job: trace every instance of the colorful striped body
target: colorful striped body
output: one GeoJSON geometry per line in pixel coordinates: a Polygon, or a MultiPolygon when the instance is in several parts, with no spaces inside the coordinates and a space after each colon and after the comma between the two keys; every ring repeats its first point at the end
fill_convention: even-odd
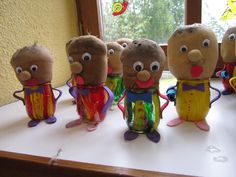
{"type": "MultiPolygon", "coordinates": [[[[227,71],[230,77],[231,78],[222,78],[222,82],[225,89],[226,90],[232,92],[234,92],[234,90],[231,86],[229,82],[230,79],[236,76],[236,63],[226,63],[228,64],[224,64],[224,67],[222,71],[224,70],[227,71]]],[[[234,84],[235,80],[233,83],[235,86],[236,84],[235,82],[234,84]]]]}
{"type": "Polygon", "coordinates": [[[122,94],[124,89],[123,80],[121,75],[113,76],[109,76],[108,74],[106,82],[106,86],[113,92],[114,96],[114,102],[116,103],[118,101],[122,94]]]}
{"type": "Polygon", "coordinates": [[[176,108],[180,119],[187,121],[199,121],[204,120],[206,116],[208,113],[210,105],[210,83],[208,79],[204,80],[178,80],[177,84],[176,103],[176,108]],[[187,84],[191,87],[195,87],[197,85],[202,84],[202,90],[192,89],[185,90],[184,87],[185,84],[187,84]]]}
{"type": "Polygon", "coordinates": [[[28,116],[32,119],[37,120],[42,120],[53,117],[55,112],[55,98],[52,89],[51,84],[44,84],[46,85],[34,86],[24,86],[24,99],[28,116]]]}
{"type": "Polygon", "coordinates": [[[105,90],[103,85],[99,85],[101,86],[87,87],[83,87],[77,86],[78,90],[76,101],[78,114],[80,115],[82,119],[89,122],[93,122],[97,123],[102,121],[105,117],[105,112],[103,112],[104,108],[105,105],[108,99],[108,95],[106,91],[105,90]]]}
{"type": "Polygon", "coordinates": [[[161,116],[159,94],[158,96],[157,91],[152,91],[141,93],[137,93],[129,91],[128,90],[124,105],[125,107],[125,115],[127,119],[127,124],[130,130],[134,131],[138,133],[143,133],[152,131],[156,130],[159,124],[161,116]]]}

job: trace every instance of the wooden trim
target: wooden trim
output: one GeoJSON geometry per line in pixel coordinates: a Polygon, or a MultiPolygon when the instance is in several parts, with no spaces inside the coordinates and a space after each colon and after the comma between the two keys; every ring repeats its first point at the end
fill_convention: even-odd
{"type": "Polygon", "coordinates": [[[80,31],[80,35],[84,35],[89,34],[94,35],[100,38],[102,37],[101,23],[100,16],[100,5],[99,0],[76,0],[77,13],[78,19],[78,23],[80,31]]]}
{"type": "Polygon", "coordinates": [[[202,0],[185,0],[185,24],[201,23],[201,14],[202,4],[202,0]]]}
{"type": "Polygon", "coordinates": [[[2,177],[14,177],[12,176],[23,177],[29,176],[38,177],[86,177],[90,176],[103,177],[134,177],[138,176],[159,177],[179,177],[185,175],[180,175],[167,173],[148,171],[140,170],[125,168],[109,166],[100,165],[85,163],[63,160],[58,159],[58,160],[52,162],[50,158],[23,154],[1,151],[0,152],[0,162],[1,166],[0,175],[2,177]]]}

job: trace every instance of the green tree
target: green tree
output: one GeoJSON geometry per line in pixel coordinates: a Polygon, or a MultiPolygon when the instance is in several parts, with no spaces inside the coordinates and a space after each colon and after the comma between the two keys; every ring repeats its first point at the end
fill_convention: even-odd
{"type": "Polygon", "coordinates": [[[183,25],[184,17],[184,0],[179,1],[173,0],[167,0],[163,1],[159,0],[130,0],[128,7],[125,13],[121,15],[117,16],[112,16],[112,3],[115,1],[102,1],[103,26],[104,32],[104,41],[113,41],[119,38],[123,37],[127,37],[132,39],[141,38],[148,38],[153,40],[159,43],[166,43],[168,38],[174,31],[179,25],[183,25]]]}

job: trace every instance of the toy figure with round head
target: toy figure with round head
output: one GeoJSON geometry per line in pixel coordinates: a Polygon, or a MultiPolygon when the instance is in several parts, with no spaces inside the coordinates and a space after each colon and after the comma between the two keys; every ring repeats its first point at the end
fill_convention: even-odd
{"type": "Polygon", "coordinates": [[[122,46],[124,48],[128,47],[132,42],[134,40],[127,38],[120,38],[115,41],[122,46]]]}
{"type": "Polygon", "coordinates": [[[80,36],[81,37],[74,38],[69,42],[68,47],[68,58],[72,74],[76,83],[77,90],[76,97],[77,111],[81,118],[71,122],[66,125],[67,128],[80,124],[84,121],[88,123],[87,126],[87,130],[91,131],[95,130],[99,122],[103,121],[105,117],[107,110],[110,106],[113,100],[113,95],[109,88],[104,85],[107,75],[107,51],[105,43],[101,40],[94,36],[90,35],[80,36]]]}
{"type": "Polygon", "coordinates": [[[224,65],[223,69],[217,72],[217,76],[221,78],[224,87],[224,91],[222,91],[223,96],[224,95],[228,95],[231,94],[235,92],[234,89],[236,87],[236,83],[235,79],[236,75],[236,27],[231,27],[233,28],[229,28],[225,33],[222,40],[221,47],[221,54],[224,64],[224,65]],[[230,80],[232,80],[232,87],[230,84],[230,80]]]}
{"type": "Polygon", "coordinates": [[[192,25],[187,25],[183,27],[177,29],[168,40],[167,56],[168,60],[168,65],[169,69],[173,75],[177,78],[177,85],[173,87],[170,87],[167,91],[167,95],[171,101],[175,101],[176,107],[179,117],[173,120],[168,123],[169,126],[174,126],[179,124],[185,121],[190,121],[194,122],[200,129],[208,131],[209,127],[205,120],[205,118],[209,110],[211,103],[216,100],[210,101],[210,83],[209,79],[213,73],[216,66],[218,55],[218,45],[216,37],[212,30],[202,25],[198,24],[194,24],[192,25]],[[177,91],[175,88],[177,87],[177,91]]]}
{"type": "Polygon", "coordinates": [[[29,127],[33,127],[37,125],[41,120],[45,120],[48,123],[55,123],[56,119],[54,115],[56,106],[55,106],[57,99],[61,96],[61,91],[57,89],[52,88],[51,83],[52,78],[52,74],[53,58],[48,50],[44,47],[37,44],[33,44],[35,45],[28,46],[18,50],[15,52],[11,59],[11,64],[14,70],[15,70],[16,76],[20,82],[23,86],[23,90],[17,91],[13,94],[16,98],[21,100],[26,106],[27,113],[31,120],[28,124],[29,127]],[[59,91],[59,96],[55,99],[52,89],[59,91]],[[24,99],[16,95],[16,94],[24,91],[24,99]]]}
{"type": "Polygon", "coordinates": [[[118,105],[127,121],[127,123],[129,130],[125,132],[124,136],[125,140],[132,140],[138,137],[138,133],[145,133],[150,140],[157,143],[160,139],[160,134],[156,131],[161,117],[161,113],[163,109],[167,106],[169,100],[160,108],[159,96],[163,97],[159,92],[159,80],[162,74],[162,73],[166,59],[164,52],[159,45],[155,42],[151,40],[147,39],[138,39],[140,40],[135,40],[128,47],[124,49],[121,55],[121,59],[123,66],[123,79],[125,87],[125,91],[124,94],[118,102],[118,105]],[[124,109],[120,103],[125,96],[124,109]]]}
{"type": "Polygon", "coordinates": [[[108,66],[108,73],[106,82],[106,86],[113,92],[114,96],[114,101],[115,105],[116,103],[122,94],[123,90],[124,90],[122,78],[122,67],[121,58],[120,60],[121,53],[124,48],[119,44],[116,42],[108,42],[110,43],[106,43],[107,47],[108,66]]]}
{"type": "MultiPolygon", "coordinates": [[[[76,99],[75,101],[76,97],[77,89],[76,85],[75,76],[72,72],[71,75],[71,77],[66,81],[66,85],[69,87],[69,91],[70,95],[74,98],[73,99],[72,103],[75,104],[76,104],[76,99]]],[[[67,42],[65,47],[67,58],[69,57],[68,51],[69,45],[73,39],[74,39],[76,38],[72,38],[71,40],[67,42]]]]}

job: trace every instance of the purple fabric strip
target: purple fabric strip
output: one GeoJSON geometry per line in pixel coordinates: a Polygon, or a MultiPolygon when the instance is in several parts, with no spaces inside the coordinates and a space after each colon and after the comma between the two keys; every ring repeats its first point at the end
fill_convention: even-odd
{"type": "Polygon", "coordinates": [[[108,100],[104,106],[102,110],[102,114],[106,114],[106,113],[108,109],[111,105],[114,99],[114,96],[112,92],[107,86],[103,86],[104,90],[105,89],[109,96],[108,100]]]}

